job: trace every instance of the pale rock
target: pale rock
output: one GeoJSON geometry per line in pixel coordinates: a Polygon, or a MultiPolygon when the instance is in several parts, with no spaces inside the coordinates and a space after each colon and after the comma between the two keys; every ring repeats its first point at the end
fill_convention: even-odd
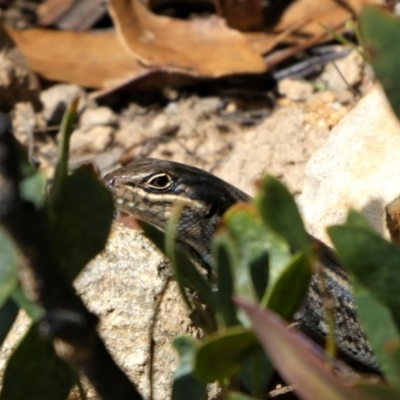
{"type": "Polygon", "coordinates": [[[177,354],[171,345],[172,340],[177,334],[189,332],[192,328],[188,313],[175,284],[170,283],[158,312],[156,308],[161,293],[171,273],[169,266],[166,261],[149,241],[140,233],[115,224],[106,249],[87,266],[78,278],[75,284],[78,292],[90,309],[101,318],[100,332],[106,343],[107,347],[117,362],[137,386],[142,395],[147,398],[149,393],[148,378],[150,347],[150,327],[153,319],[157,318],[153,334],[155,343],[154,390],[154,399],[162,400],[169,398],[173,373],[177,365],[177,354]]]}
{"type": "Polygon", "coordinates": [[[78,111],[80,112],[88,106],[88,99],[85,91],[80,86],[72,84],[57,84],[40,92],[40,99],[43,105],[43,116],[49,125],[54,124],[59,124],[65,111],[67,108],[75,98],[79,97],[78,111]]]}
{"type": "Polygon", "coordinates": [[[354,49],[349,55],[341,59],[336,60],[327,64],[320,78],[327,86],[330,89],[339,92],[348,90],[348,86],[353,87],[359,84],[362,79],[364,62],[360,54],[354,49]]]}
{"type": "Polygon", "coordinates": [[[15,104],[14,108],[11,114],[13,130],[15,135],[21,142],[26,143],[30,140],[33,140],[33,133],[37,123],[36,115],[33,107],[30,102],[20,102],[15,104]]]}
{"type": "Polygon", "coordinates": [[[329,241],[326,231],[327,226],[344,222],[349,209],[353,209],[363,212],[373,225],[377,232],[388,235],[385,225],[384,206],[400,193],[400,160],[399,156],[400,140],[400,123],[394,115],[386,98],[380,87],[375,86],[359,103],[332,131],[326,143],[311,157],[306,168],[303,192],[299,199],[305,220],[311,233],[325,241],[329,241]]]}
{"type": "Polygon", "coordinates": [[[71,150],[74,154],[93,153],[104,151],[106,148],[112,141],[113,134],[114,130],[112,127],[108,126],[97,125],[87,129],[78,129],[74,131],[71,137],[70,146],[71,150]]]}
{"type": "Polygon", "coordinates": [[[312,84],[308,82],[296,79],[286,78],[279,82],[278,86],[278,90],[280,94],[293,101],[304,101],[310,97],[314,90],[312,84]]]}
{"type": "Polygon", "coordinates": [[[89,127],[97,125],[109,125],[113,126],[117,124],[118,118],[116,114],[108,107],[103,106],[95,108],[91,109],[88,109],[83,112],[79,119],[80,125],[82,127],[89,127]]]}
{"type": "MultiPolygon", "coordinates": [[[[137,387],[144,398],[148,400],[149,392],[150,341],[152,337],[155,344],[153,373],[154,391],[154,400],[164,400],[170,398],[173,375],[178,362],[178,356],[171,344],[174,337],[179,334],[188,334],[194,337],[201,337],[201,331],[193,325],[189,317],[189,312],[182,299],[176,284],[170,280],[171,270],[166,260],[158,251],[153,244],[140,233],[115,223],[105,250],[88,264],[73,284],[89,309],[100,317],[99,332],[112,356],[137,387]],[[169,280],[168,287],[158,308],[157,307],[162,291],[169,280]],[[151,336],[152,321],[155,317],[156,322],[151,336]]],[[[3,374],[6,360],[14,347],[27,328],[30,319],[22,312],[7,338],[1,347],[0,354],[0,379],[3,374]]],[[[89,385],[85,389],[89,391],[87,398],[97,398],[89,385]]],[[[210,393],[207,399],[215,399],[210,393]]],[[[71,398],[76,398],[72,393],[71,398]]]]}
{"type": "Polygon", "coordinates": [[[321,127],[307,122],[308,114],[300,107],[293,106],[276,110],[273,115],[264,122],[248,131],[243,131],[238,136],[233,148],[213,172],[213,173],[236,186],[251,195],[255,193],[255,182],[267,173],[283,179],[293,193],[299,194],[303,185],[303,173],[306,163],[313,152],[322,145],[329,132],[326,126],[321,127]]]}

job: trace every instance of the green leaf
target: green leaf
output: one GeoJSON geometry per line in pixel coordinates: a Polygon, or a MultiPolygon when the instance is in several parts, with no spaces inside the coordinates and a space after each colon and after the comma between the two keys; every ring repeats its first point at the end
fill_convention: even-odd
{"type": "Polygon", "coordinates": [[[357,212],[353,210],[350,210],[347,217],[346,225],[356,228],[363,228],[363,229],[371,231],[371,232],[375,232],[372,226],[366,217],[360,213],[357,212]]]}
{"type": "Polygon", "coordinates": [[[312,269],[309,258],[302,253],[297,253],[292,259],[275,283],[268,291],[265,299],[263,299],[262,304],[274,311],[287,320],[291,320],[292,318],[307,295],[312,274],[312,269]]]}
{"type": "Polygon", "coordinates": [[[356,278],[352,277],[351,281],[353,288],[354,296],[357,306],[358,316],[361,322],[365,332],[374,350],[375,355],[379,363],[381,370],[388,381],[399,390],[400,388],[400,336],[390,311],[387,307],[374,297],[356,278]]]}
{"type": "Polygon", "coordinates": [[[9,297],[4,303],[0,309],[0,346],[1,346],[18,315],[19,309],[18,305],[9,297]]]}
{"type": "Polygon", "coordinates": [[[4,375],[3,382],[3,386],[0,395],[0,400],[24,400],[28,398],[31,400],[65,400],[74,383],[75,375],[68,365],[56,356],[52,344],[48,341],[40,338],[34,326],[31,326],[29,330],[15,350],[8,361],[4,375]]]}
{"type": "Polygon", "coordinates": [[[258,345],[258,343],[253,333],[241,327],[232,327],[222,331],[220,331],[206,337],[198,347],[195,360],[195,373],[198,378],[205,382],[209,382],[222,381],[233,377],[242,367],[244,361],[258,345]]]}
{"type": "Polygon", "coordinates": [[[228,231],[234,243],[237,258],[237,262],[231,264],[233,268],[232,273],[234,280],[235,293],[243,297],[254,300],[261,299],[265,292],[268,283],[269,261],[269,256],[268,252],[269,248],[268,234],[255,210],[253,205],[247,204],[240,204],[233,207],[224,215],[223,222],[224,229],[228,231]]]}
{"type": "Polygon", "coordinates": [[[264,398],[271,378],[274,371],[273,365],[266,355],[262,348],[258,346],[257,348],[250,353],[248,357],[244,360],[242,368],[238,375],[240,380],[240,381],[250,394],[260,398],[264,398]]]}
{"type": "Polygon", "coordinates": [[[44,310],[40,304],[32,300],[28,299],[20,284],[18,284],[14,289],[11,295],[12,300],[22,309],[26,310],[25,311],[34,322],[36,322],[44,316],[44,310]]]}
{"type": "Polygon", "coordinates": [[[63,195],[63,190],[64,182],[68,175],[68,159],[70,140],[73,130],[73,126],[76,118],[79,100],[77,97],[71,104],[63,116],[60,129],[58,150],[54,181],[49,193],[50,207],[49,207],[51,211],[53,206],[57,203],[63,195]]]}
{"type": "Polygon", "coordinates": [[[159,250],[164,254],[165,254],[165,233],[160,231],[160,230],[149,224],[143,221],[139,220],[137,222],[142,229],[144,233],[145,236],[154,243],[159,250]]]}
{"type": "MultiPolygon", "coordinates": [[[[208,306],[211,310],[215,309],[214,296],[210,285],[186,255],[184,251],[178,247],[176,251],[175,259],[176,263],[176,268],[178,268],[182,277],[182,282],[180,283],[184,286],[188,286],[197,293],[202,302],[208,306]]],[[[143,230],[146,237],[152,241],[163,254],[165,254],[165,233],[147,223],[142,221],[137,221],[143,230]]]]}
{"type": "Polygon", "coordinates": [[[180,273],[184,280],[181,282],[186,286],[190,288],[196,292],[202,302],[212,310],[216,309],[215,308],[215,300],[213,292],[210,284],[205,278],[198,270],[187,256],[185,252],[179,249],[177,250],[176,261],[177,269],[179,269],[180,273]]]}
{"type": "Polygon", "coordinates": [[[271,228],[286,239],[292,248],[297,251],[302,250],[306,255],[311,257],[312,253],[309,236],[305,229],[300,213],[292,196],[285,186],[276,179],[269,175],[260,182],[260,191],[255,200],[259,211],[266,225],[271,228]]]}
{"type": "Polygon", "coordinates": [[[19,185],[21,196],[24,200],[29,201],[33,203],[37,209],[41,209],[45,202],[45,195],[46,177],[42,172],[37,172],[21,180],[19,185]]]}
{"type": "Polygon", "coordinates": [[[393,109],[398,118],[400,118],[400,78],[398,72],[400,61],[400,54],[398,50],[398,43],[397,41],[400,36],[400,20],[395,16],[376,8],[367,8],[360,14],[360,23],[361,31],[364,41],[364,46],[371,59],[372,66],[377,77],[383,87],[393,109]]]}
{"type": "Polygon", "coordinates": [[[212,243],[212,251],[217,270],[217,286],[218,290],[216,298],[217,319],[220,326],[226,327],[238,325],[239,321],[237,317],[237,308],[233,301],[232,297],[234,294],[234,283],[233,272],[236,268],[232,265],[239,262],[239,256],[233,240],[230,235],[226,230],[221,230],[215,237],[212,243]]]}
{"type": "Polygon", "coordinates": [[[202,400],[206,398],[206,392],[207,386],[204,382],[200,382],[194,375],[194,359],[197,348],[197,343],[192,338],[185,336],[179,336],[174,339],[173,346],[177,351],[180,359],[178,368],[175,372],[171,399],[174,400],[188,399],[195,400],[202,400]]]}
{"type": "Polygon", "coordinates": [[[400,288],[400,274],[398,274],[400,262],[400,248],[388,242],[375,233],[368,229],[351,226],[348,224],[341,226],[334,226],[329,228],[328,232],[334,244],[338,254],[338,258],[345,267],[352,272],[360,284],[366,287],[373,295],[376,299],[380,301],[388,307],[397,326],[398,331],[400,328],[400,298],[398,295],[400,288]]]}
{"type": "Polygon", "coordinates": [[[92,169],[82,165],[69,176],[64,179],[64,183],[59,189],[59,194],[48,213],[49,223],[49,235],[52,240],[56,255],[64,272],[71,281],[75,278],[87,263],[95,256],[104,249],[112,223],[114,209],[112,195],[98,179],[92,169]]]}
{"type": "Polygon", "coordinates": [[[240,299],[236,301],[247,312],[252,323],[253,329],[261,344],[271,359],[278,372],[287,383],[294,385],[296,393],[304,400],[322,399],[327,400],[378,400],[361,388],[350,385],[327,368],[327,359],[322,357],[323,350],[316,351],[316,344],[304,336],[288,329],[287,325],[274,313],[268,310],[262,310],[256,305],[240,299]]]}
{"type": "Polygon", "coordinates": [[[19,260],[17,251],[16,247],[7,232],[0,227],[0,307],[6,302],[9,296],[12,291],[16,286],[18,281],[18,264],[19,260]]]}

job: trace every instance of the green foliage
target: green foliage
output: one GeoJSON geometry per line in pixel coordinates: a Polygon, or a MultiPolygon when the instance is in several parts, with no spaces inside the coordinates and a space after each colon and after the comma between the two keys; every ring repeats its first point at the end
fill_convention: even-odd
{"type": "Polygon", "coordinates": [[[399,312],[400,300],[398,296],[400,289],[400,278],[398,272],[400,264],[400,248],[388,242],[372,231],[363,217],[352,212],[349,217],[346,224],[329,228],[329,233],[336,248],[340,259],[345,267],[351,271],[351,280],[358,309],[359,317],[374,349],[375,354],[386,377],[395,387],[400,388],[400,319],[399,312]]]}
{"type": "Polygon", "coordinates": [[[398,72],[400,64],[400,54],[398,50],[398,43],[400,35],[400,21],[397,17],[379,9],[370,7],[364,10],[360,17],[360,27],[365,49],[368,54],[376,76],[383,87],[390,103],[397,117],[400,118],[400,81],[398,72]]]}
{"type": "MultiPolygon", "coordinates": [[[[52,251],[66,276],[72,281],[89,261],[104,248],[113,219],[113,200],[111,195],[89,167],[81,167],[69,175],[67,171],[69,141],[78,102],[74,102],[70,110],[66,113],[62,126],[59,153],[54,181],[48,195],[45,191],[45,180],[43,175],[35,170],[29,163],[25,153],[19,148],[19,167],[21,172],[20,193],[22,198],[32,203],[47,222],[52,251]]],[[[0,399],[49,399],[60,400],[65,399],[76,380],[76,375],[55,353],[51,343],[40,338],[33,324],[28,332],[13,351],[6,367],[0,399]]],[[[17,270],[19,261],[18,252],[6,233],[0,230],[0,303],[1,341],[5,338],[15,319],[21,306],[35,322],[44,315],[40,305],[28,299],[18,283],[17,270]]]]}
{"type": "Polygon", "coordinates": [[[221,382],[234,376],[242,367],[243,362],[247,357],[258,345],[258,343],[253,333],[237,326],[207,336],[199,345],[194,362],[195,364],[195,374],[202,381],[211,383],[217,381],[221,382]]]}
{"type": "Polygon", "coordinates": [[[196,387],[200,389],[198,381],[211,382],[218,381],[224,387],[234,376],[239,376],[250,395],[260,398],[264,396],[274,368],[257,343],[254,334],[248,330],[250,323],[249,319],[235,303],[234,298],[239,296],[253,302],[271,306],[284,317],[291,319],[306,295],[310,280],[314,256],[299,213],[292,197],[284,186],[272,178],[267,178],[263,183],[260,193],[252,204],[238,204],[225,214],[222,225],[216,234],[212,244],[213,262],[211,274],[211,280],[207,280],[188,258],[174,245],[172,238],[179,212],[174,213],[170,226],[163,242],[161,233],[145,224],[142,224],[147,235],[154,240],[158,247],[169,255],[181,290],[194,312],[199,312],[199,308],[194,308],[186,293],[186,288],[196,291],[200,299],[204,299],[211,317],[216,319],[203,328],[210,334],[196,344],[185,345],[179,352],[181,362],[177,372],[179,379],[174,382],[173,394],[190,391],[191,382],[197,382],[196,387]],[[276,208],[276,198],[283,202],[286,217],[282,222],[272,210],[276,208]],[[300,225],[290,230],[289,219],[292,219],[300,225]],[[299,245],[298,251],[293,253],[289,248],[294,245],[299,245]],[[178,371],[182,370],[182,364],[186,372],[184,380],[178,371]]]}
{"type": "Polygon", "coordinates": [[[180,400],[186,398],[193,400],[203,400],[207,397],[205,396],[206,388],[206,384],[197,379],[194,374],[194,365],[195,353],[197,349],[197,344],[194,339],[184,336],[179,336],[174,339],[173,345],[179,354],[180,360],[179,366],[175,372],[171,400],[180,400]]]}
{"type": "Polygon", "coordinates": [[[6,302],[9,296],[17,284],[18,281],[17,276],[18,276],[17,272],[18,262],[19,260],[16,249],[13,243],[6,232],[1,228],[0,229],[0,298],[0,307],[6,302]]]}
{"type": "Polygon", "coordinates": [[[0,345],[2,344],[14,322],[19,312],[19,308],[17,304],[9,297],[3,304],[0,310],[0,345]]]}
{"type": "MultiPolygon", "coordinates": [[[[271,358],[274,366],[289,383],[293,383],[304,399],[313,399],[316,392],[323,399],[364,400],[378,400],[400,398],[400,329],[399,304],[400,281],[398,270],[400,263],[400,249],[377,235],[363,215],[350,211],[346,224],[329,228],[329,232],[342,264],[348,269],[360,320],[370,341],[379,364],[388,384],[373,384],[362,380],[356,384],[337,379],[326,366],[333,361],[321,351],[315,354],[311,349],[316,347],[293,332],[269,310],[263,314],[262,310],[270,309],[286,319],[292,319],[307,292],[316,256],[298,210],[292,197],[283,185],[273,178],[267,176],[259,186],[260,190],[253,203],[235,205],[224,215],[222,225],[216,234],[212,243],[214,283],[202,280],[202,285],[209,285],[208,295],[211,300],[206,304],[215,316],[216,331],[192,346],[188,360],[191,379],[208,382],[219,381],[224,389],[232,377],[238,376],[252,398],[263,398],[273,367],[268,359],[259,357],[261,353],[250,327],[271,358]],[[239,298],[241,307],[235,302],[239,298]]],[[[197,284],[182,270],[176,276],[182,288],[189,287],[196,290],[197,284]]],[[[224,390],[225,399],[244,396],[224,390]]],[[[175,268],[180,268],[179,263],[175,257],[175,268]]],[[[186,258],[186,268],[191,262],[186,258]]]]}
{"type": "Polygon", "coordinates": [[[66,399],[70,390],[74,383],[75,379],[75,375],[70,368],[60,359],[55,355],[52,343],[39,337],[37,332],[35,326],[31,326],[27,333],[14,351],[8,362],[3,381],[3,385],[0,397],[1,400],[16,400],[28,398],[34,400],[39,400],[46,399],[53,400],[66,399]]]}
{"type": "Polygon", "coordinates": [[[71,281],[75,278],[87,263],[104,248],[111,227],[113,212],[113,200],[111,195],[95,175],[90,167],[82,166],[63,179],[63,184],[59,189],[58,196],[53,198],[52,202],[47,204],[48,214],[48,228],[53,244],[54,251],[57,256],[64,273],[69,277],[71,281]]]}

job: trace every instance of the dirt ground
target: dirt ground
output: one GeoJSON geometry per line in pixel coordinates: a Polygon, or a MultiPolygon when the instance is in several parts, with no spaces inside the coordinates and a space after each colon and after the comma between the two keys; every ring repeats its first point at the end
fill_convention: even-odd
{"type": "Polygon", "coordinates": [[[299,80],[285,79],[278,84],[278,91],[261,96],[221,94],[200,95],[189,90],[179,92],[166,88],[163,94],[164,101],[144,106],[137,103],[126,103],[118,109],[96,104],[91,98],[91,94],[76,85],[58,84],[44,90],[37,89],[39,111],[35,111],[35,106],[32,102],[18,101],[11,110],[15,133],[19,140],[29,147],[32,159],[51,177],[56,155],[57,131],[65,105],[77,95],[81,97],[79,117],[71,143],[71,168],[90,161],[96,164],[102,175],[137,157],[153,157],[182,162],[206,169],[252,194],[255,180],[265,173],[270,173],[283,179],[295,194],[301,193],[304,169],[308,159],[324,142],[330,130],[356,103],[362,93],[368,89],[372,81],[368,67],[363,65],[358,54],[353,52],[345,58],[326,65],[320,75],[311,80],[299,80]],[[339,74],[337,68],[347,77],[349,88],[339,74]]]}

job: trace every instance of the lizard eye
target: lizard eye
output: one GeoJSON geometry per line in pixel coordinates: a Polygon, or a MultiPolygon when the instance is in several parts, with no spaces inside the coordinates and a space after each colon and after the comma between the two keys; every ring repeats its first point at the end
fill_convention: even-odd
{"type": "Polygon", "coordinates": [[[172,183],[172,181],[171,177],[167,174],[163,173],[159,173],[150,177],[147,182],[148,185],[154,188],[159,189],[166,189],[170,187],[172,183]]]}

